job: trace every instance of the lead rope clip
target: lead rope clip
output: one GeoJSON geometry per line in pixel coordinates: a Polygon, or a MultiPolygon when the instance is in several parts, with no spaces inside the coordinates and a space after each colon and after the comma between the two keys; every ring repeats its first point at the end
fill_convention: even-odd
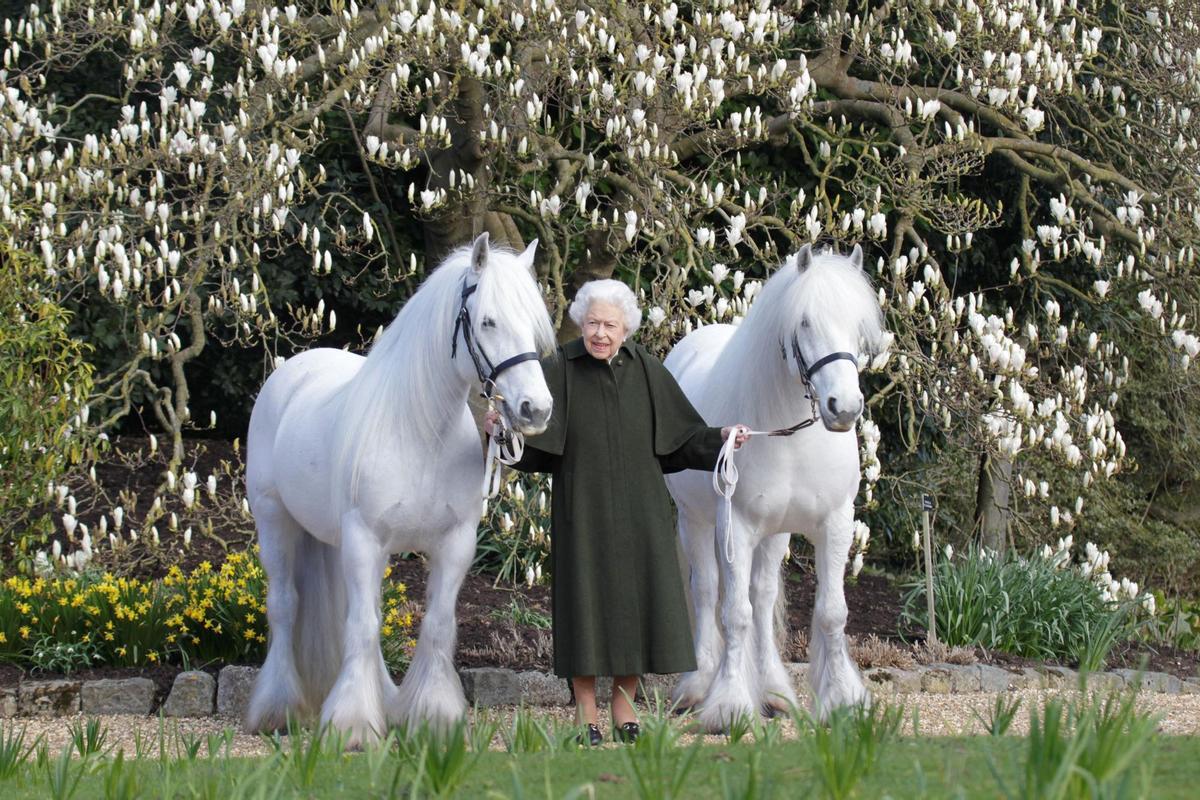
{"type": "MultiPolygon", "coordinates": [[[[492,432],[488,437],[488,444],[485,462],[485,474],[482,487],[482,517],[487,515],[488,501],[498,495],[502,484],[502,471],[499,465],[511,466],[522,459],[524,447],[524,436],[518,431],[508,426],[502,413],[493,426],[492,432]]],[[[495,400],[504,398],[497,394],[488,397],[488,411],[495,411],[495,400]]]]}

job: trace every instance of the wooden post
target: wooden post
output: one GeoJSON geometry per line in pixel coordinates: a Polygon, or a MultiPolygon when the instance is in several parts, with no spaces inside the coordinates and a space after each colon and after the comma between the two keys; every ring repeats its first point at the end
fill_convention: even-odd
{"type": "Polygon", "coordinates": [[[931,513],[933,509],[933,500],[931,496],[923,493],[922,498],[924,538],[925,574],[927,602],[928,622],[927,641],[934,644],[938,643],[936,627],[933,572],[931,520],[931,513]]]}

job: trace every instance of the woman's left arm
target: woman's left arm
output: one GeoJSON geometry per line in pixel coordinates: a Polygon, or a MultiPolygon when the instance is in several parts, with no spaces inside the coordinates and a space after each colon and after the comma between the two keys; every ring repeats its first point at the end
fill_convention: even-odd
{"type": "MultiPolygon", "coordinates": [[[[638,349],[645,365],[653,406],[655,433],[655,451],[664,474],[689,469],[710,470],[714,468],[721,448],[732,427],[720,428],[710,427],[691,403],[672,375],[659,360],[639,346],[638,349]]],[[[739,442],[745,440],[744,434],[738,430],[739,442]]]]}
{"type": "Polygon", "coordinates": [[[716,463],[717,457],[725,440],[724,429],[705,426],[701,424],[696,426],[694,431],[678,449],[657,458],[664,473],[671,473],[689,469],[712,470],[716,463]]]}

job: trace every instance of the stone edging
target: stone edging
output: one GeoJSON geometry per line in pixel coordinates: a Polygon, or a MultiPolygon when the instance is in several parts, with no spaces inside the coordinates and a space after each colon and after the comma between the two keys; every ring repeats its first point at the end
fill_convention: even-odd
{"type": "MultiPolygon", "coordinates": [[[[147,678],[88,680],[22,681],[17,687],[0,688],[0,718],[20,716],[55,716],[129,714],[146,716],[160,711],[165,717],[204,717],[213,715],[240,718],[244,713],[258,668],[246,666],[225,666],[216,678],[202,671],[186,671],[177,675],[166,701],[155,708],[155,684],[147,678]]],[[[912,669],[874,668],[862,671],[864,679],[875,695],[990,693],[1036,689],[1070,689],[1078,684],[1078,672],[1058,666],[1013,670],[987,665],[933,664],[912,669]]],[[[468,702],[481,707],[514,705],[539,706],[560,706],[571,702],[566,680],[538,671],[516,671],[505,668],[472,668],[459,671],[468,702]]],[[[1098,689],[1124,688],[1140,680],[1140,688],[1147,692],[1171,694],[1200,694],[1200,678],[1182,679],[1166,673],[1120,669],[1088,676],[1087,687],[1098,689]]],[[[644,680],[645,691],[669,696],[676,676],[648,675],[644,680]]],[[[807,663],[786,665],[800,696],[807,695],[807,663]]],[[[598,682],[598,701],[607,702],[607,680],[598,682]]]]}

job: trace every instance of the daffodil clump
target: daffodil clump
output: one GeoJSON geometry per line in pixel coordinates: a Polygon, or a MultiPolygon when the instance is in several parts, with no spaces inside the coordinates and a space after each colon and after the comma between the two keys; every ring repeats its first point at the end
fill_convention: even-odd
{"type": "MultiPolygon", "coordinates": [[[[53,662],[63,672],[72,667],[97,665],[142,666],[164,663],[191,664],[253,662],[265,658],[267,638],[266,601],[267,580],[255,551],[232,554],[216,569],[207,560],[186,574],[176,565],[160,580],[143,580],[96,573],[67,577],[12,576],[0,584],[0,661],[36,668],[53,662]]],[[[384,642],[398,662],[410,648],[412,620],[404,584],[387,582],[384,588],[384,642]]]]}

